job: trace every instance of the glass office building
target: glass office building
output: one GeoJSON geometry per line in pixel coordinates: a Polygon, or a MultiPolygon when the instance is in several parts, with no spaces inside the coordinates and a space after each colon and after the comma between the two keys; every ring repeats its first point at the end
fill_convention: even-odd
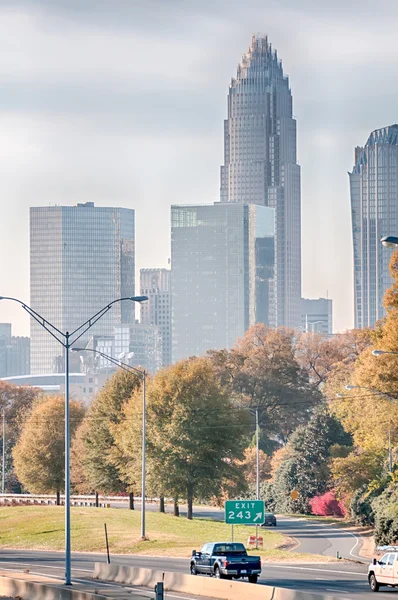
{"type": "Polygon", "coordinates": [[[381,246],[380,239],[385,235],[396,235],[398,219],[398,125],[393,125],[373,131],[370,135],[364,147],[356,147],[355,152],[355,166],[349,175],[350,183],[354,261],[355,328],[371,327],[386,314],[383,305],[384,292],[393,284],[389,272],[389,263],[392,250],[381,246]]]}
{"type": "MultiPolygon", "coordinates": [[[[135,246],[135,210],[116,208],[95,207],[93,202],[73,206],[59,206],[35,207],[30,209],[30,279],[32,308],[62,331],[72,331],[112,300],[135,294],[135,246]]],[[[64,371],[64,358],[62,347],[41,326],[31,319],[31,374],[42,374],[64,371]]],[[[115,324],[134,322],[135,308],[133,302],[122,302],[115,305],[79,342],[80,346],[85,344],[92,335],[104,336],[112,334],[115,324]]]]}
{"type": "Polygon", "coordinates": [[[194,355],[200,356],[210,349],[231,348],[250,326],[258,322],[270,323],[275,319],[274,280],[274,228],[275,214],[273,208],[251,205],[214,203],[214,205],[173,205],[171,210],[172,318],[172,362],[194,355]]]}
{"type": "Polygon", "coordinates": [[[140,294],[148,297],[148,301],[141,304],[141,323],[144,325],[151,325],[158,326],[162,339],[162,366],[167,366],[171,364],[171,270],[166,268],[154,269],[145,268],[140,270],[140,294]]]}
{"type": "Polygon", "coordinates": [[[224,124],[224,164],[221,168],[221,191],[220,199],[222,203],[238,203],[274,207],[276,214],[275,249],[276,255],[275,302],[275,321],[272,325],[301,328],[301,208],[300,171],[296,154],[296,122],[292,114],[292,97],[288,77],[284,75],[282,64],[266,38],[254,36],[250,47],[238,65],[236,77],[231,80],[228,98],[228,117],[224,124]]]}

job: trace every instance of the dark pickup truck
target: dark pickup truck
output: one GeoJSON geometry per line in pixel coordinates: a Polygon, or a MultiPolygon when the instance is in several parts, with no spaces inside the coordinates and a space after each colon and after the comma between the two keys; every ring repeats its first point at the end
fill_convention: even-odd
{"type": "Polygon", "coordinates": [[[245,546],[241,543],[227,542],[219,542],[215,543],[208,543],[203,546],[200,552],[193,550],[190,562],[190,571],[192,575],[203,574],[207,574],[216,578],[237,579],[247,577],[250,583],[256,583],[261,570],[261,560],[259,556],[248,556],[245,546]]]}

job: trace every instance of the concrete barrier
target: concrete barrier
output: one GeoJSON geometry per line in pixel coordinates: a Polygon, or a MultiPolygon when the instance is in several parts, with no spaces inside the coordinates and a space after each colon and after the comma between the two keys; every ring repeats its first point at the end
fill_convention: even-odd
{"type": "Polygon", "coordinates": [[[244,581],[222,580],[204,576],[195,576],[186,574],[132,567],[117,564],[95,563],[93,577],[97,579],[152,588],[159,581],[164,581],[164,590],[211,597],[221,600],[240,600],[248,598],[252,600],[333,600],[333,596],[323,595],[258,584],[250,584],[244,581]]]}
{"type": "Polygon", "coordinates": [[[19,598],[22,600],[109,600],[109,598],[98,594],[90,593],[75,589],[58,586],[56,584],[50,585],[40,581],[30,581],[26,578],[18,578],[10,577],[0,574],[0,596],[9,596],[13,598],[19,598]]]}

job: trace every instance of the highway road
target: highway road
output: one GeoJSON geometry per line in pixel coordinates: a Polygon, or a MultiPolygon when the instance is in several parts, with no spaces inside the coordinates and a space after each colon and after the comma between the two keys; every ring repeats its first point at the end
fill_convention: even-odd
{"type": "MultiPolygon", "coordinates": [[[[307,552],[329,556],[335,556],[338,549],[340,555],[349,560],[330,563],[291,564],[287,563],[263,563],[262,575],[259,583],[304,591],[331,595],[347,600],[369,599],[370,593],[366,579],[367,562],[357,556],[359,543],[356,537],[343,529],[305,519],[290,517],[279,517],[277,529],[297,540],[297,545],[293,552],[307,552]]],[[[34,573],[63,577],[63,553],[11,550],[0,550],[0,569],[10,568],[18,570],[29,569],[34,573]]],[[[130,555],[111,556],[112,561],[125,565],[188,573],[188,559],[184,559],[130,555]]],[[[72,575],[77,580],[89,578],[95,561],[105,561],[105,554],[95,554],[73,553],[72,575]]],[[[201,509],[209,518],[223,519],[223,512],[216,509],[201,509]]],[[[398,590],[383,587],[377,597],[381,599],[392,598],[390,594],[398,594],[398,590]]],[[[174,600],[178,597],[188,597],[174,593],[166,598],[174,600]]]]}

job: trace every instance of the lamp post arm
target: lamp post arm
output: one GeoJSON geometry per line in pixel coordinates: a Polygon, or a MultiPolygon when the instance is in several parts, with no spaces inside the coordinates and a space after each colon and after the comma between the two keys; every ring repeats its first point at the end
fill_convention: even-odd
{"type": "Polygon", "coordinates": [[[45,329],[60,343],[65,347],[65,334],[59,329],[43,317],[28,305],[17,298],[0,296],[0,300],[9,300],[17,303],[21,305],[24,310],[37,322],[45,329]],[[62,340],[53,332],[55,332],[60,336],[62,336],[62,340]]]}
{"type": "Polygon", "coordinates": [[[114,304],[127,300],[132,301],[141,302],[149,299],[145,296],[141,296],[139,297],[125,297],[114,300],[108,304],[88,319],[81,325],[69,334],[72,337],[79,332],[80,332],[78,336],[71,343],[73,344],[90,328],[110,310],[114,304]],[[84,329],[84,331],[80,330],[84,329]]]}
{"type": "Polygon", "coordinates": [[[74,339],[72,343],[74,343],[89,329],[111,309],[111,304],[104,307],[76,329],[70,333],[70,336],[73,336],[78,333],[80,334],[74,339]]]}
{"type": "Polygon", "coordinates": [[[66,347],[65,340],[65,334],[59,330],[54,326],[36,313],[31,309],[25,305],[22,305],[23,308],[30,316],[32,318],[54,338],[65,348],[66,347]],[[59,335],[55,334],[53,330],[55,330],[59,335]]]}

